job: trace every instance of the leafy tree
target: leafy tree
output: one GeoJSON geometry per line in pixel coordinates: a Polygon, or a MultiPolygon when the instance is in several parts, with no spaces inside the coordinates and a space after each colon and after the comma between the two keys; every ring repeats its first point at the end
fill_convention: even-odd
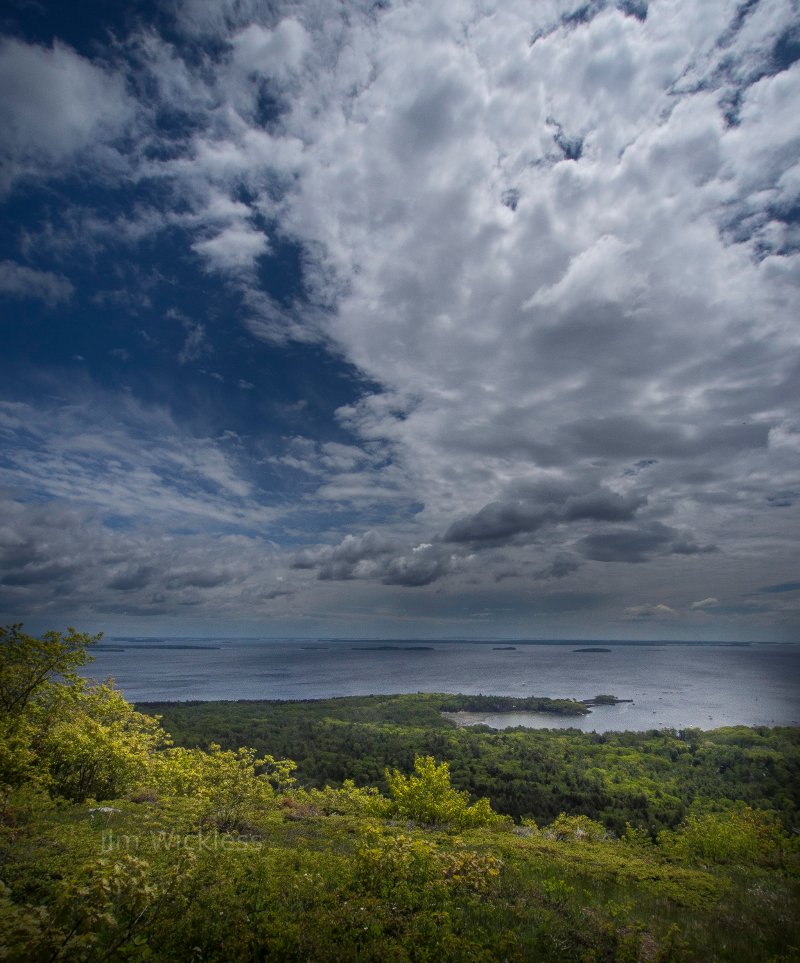
{"type": "Polygon", "coordinates": [[[273,800],[276,789],[285,791],[292,787],[295,781],[291,774],[296,764],[290,760],[276,760],[271,756],[258,757],[254,749],[222,750],[219,745],[212,744],[208,751],[173,748],[155,754],[149,759],[149,783],[158,791],[167,795],[191,796],[205,806],[204,818],[223,831],[230,831],[242,828],[247,817],[273,800]]]}
{"type": "Polygon", "coordinates": [[[90,682],[78,676],[77,669],[90,661],[89,647],[103,637],[86,635],[71,628],[65,633],[51,631],[38,638],[23,633],[21,624],[0,629],[0,765],[0,783],[8,789],[33,779],[56,795],[77,801],[122,795],[144,776],[149,754],[167,739],[156,718],[137,712],[111,683],[90,682]]]}
{"type": "Polygon", "coordinates": [[[414,773],[408,776],[397,771],[385,773],[393,803],[391,813],[427,824],[448,824],[460,828],[503,822],[503,818],[493,812],[488,800],[484,798],[470,806],[468,792],[454,789],[451,784],[449,765],[445,762],[438,765],[432,756],[416,756],[414,762],[414,773]]]}
{"type": "Polygon", "coordinates": [[[52,690],[53,680],[56,676],[60,686],[78,683],[78,677],[75,670],[90,661],[87,648],[102,639],[102,634],[90,636],[69,628],[66,633],[48,631],[39,639],[21,632],[22,624],[0,627],[0,713],[16,719],[22,716],[32,700],[52,690]]]}
{"type": "Polygon", "coordinates": [[[88,798],[107,799],[120,796],[145,779],[151,756],[156,749],[165,744],[167,737],[156,718],[136,711],[111,683],[82,682],[63,690],[59,699],[54,701],[42,715],[42,725],[36,740],[39,755],[49,772],[52,793],[77,801],[88,798]]]}

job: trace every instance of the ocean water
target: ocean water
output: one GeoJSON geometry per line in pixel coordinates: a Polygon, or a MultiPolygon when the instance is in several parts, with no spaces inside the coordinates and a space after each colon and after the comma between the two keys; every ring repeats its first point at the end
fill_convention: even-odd
{"type": "Polygon", "coordinates": [[[587,699],[604,692],[633,702],[594,708],[589,716],[565,718],[531,713],[477,714],[472,720],[495,726],[577,727],[587,731],[639,730],[694,727],[708,729],[726,725],[800,725],[800,644],[721,645],[709,644],[522,643],[307,641],[237,639],[231,640],[116,640],[108,640],[94,650],[95,661],[83,671],[86,676],[102,679],[111,676],[130,701],[311,699],[350,695],[405,693],[419,691],[587,699]],[[610,650],[603,652],[576,651],[594,645],[610,650]]]}

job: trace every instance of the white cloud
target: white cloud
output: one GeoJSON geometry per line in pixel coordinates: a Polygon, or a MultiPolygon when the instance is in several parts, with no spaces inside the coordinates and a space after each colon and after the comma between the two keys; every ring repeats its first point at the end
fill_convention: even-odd
{"type": "Polygon", "coordinates": [[[719,605],[719,600],[714,597],[707,597],[707,598],[694,602],[690,606],[691,610],[702,610],[719,605]]]}
{"type": "Polygon", "coordinates": [[[0,263],[0,293],[19,298],[33,298],[42,300],[51,307],[70,299],[73,293],[73,287],[69,280],[52,272],[33,269],[13,261],[5,260],[0,263]]]}
{"type": "Polygon", "coordinates": [[[676,610],[662,603],[656,604],[646,604],[628,607],[625,610],[625,614],[630,617],[637,619],[656,619],[673,618],[679,615],[676,610]]]}
{"type": "Polygon", "coordinates": [[[0,42],[0,86],[4,93],[0,106],[0,125],[3,131],[2,155],[4,172],[0,178],[0,191],[6,192],[18,177],[39,173],[62,173],[58,166],[83,148],[114,137],[132,119],[134,108],[118,75],[92,63],[58,41],[50,48],[27,44],[19,40],[6,38],[0,42]]]}
{"type": "Polygon", "coordinates": [[[193,249],[205,259],[209,266],[219,271],[235,273],[252,269],[257,258],[269,250],[268,238],[261,232],[247,224],[238,224],[226,228],[214,237],[193,243],[193,249]]]}
{"type": "Polygon", "coordinates": [[[279,23],[273,31],[253,22],[233,37],[234,59],[236,66],[247,72],[254,72],[263,77],[269,77],[284,81],[297,73],[310,46],[310,38],[301,24],[295,19],[287,18],[279,23]]]}
{"type": "Polygon", "coordinates": [[[142,404],[130,397],[115,398],[106,393],[94,391],[82,395],[76,390],[69,403],[32,405],[0,404],[0,425],[6,437],[8,455],[0,472],[0,482],[6,492],[60,502],[150,523],[159,518],[167,526],[203,531],[220,527],[268,534],[279,512],[262,503],[251,482],[241,473],[231,452],[211,439],[186,437],[165,409],[142,404]]]}

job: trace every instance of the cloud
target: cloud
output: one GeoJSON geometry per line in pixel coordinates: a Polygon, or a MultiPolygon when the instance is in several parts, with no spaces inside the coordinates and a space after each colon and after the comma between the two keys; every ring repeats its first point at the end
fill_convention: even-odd
{"type": "Polygon", "coordinates": [[[48,271],[36,270],[12,261],[6,260],[0,263],[0,293],[17,298],[33,298],[43,300],[50,308],[70,299],[74,290],[72,284],[64,277],[48,271]]]}
{"type": "MultiPolygon", "coordinates": [[[[0,275],[8,293],[65,304],[70,257],[98,258],[124,244],[126,261],[169,231],[170,246],[225,286],[224,310],[240,327],[215,329],[218,305],[205,316],[187,308],[171,355],[188,370],[207,349],[219,360],[213,390],[239,384],[236,406],[183,425],[157,406],[102,396],[3,408],[12,445],[3,480],[15,490],[82,507],[89,500],[145,529],[150,518],[172,518],[202,531],[265,532],[292,545],[293,580],[309,594],[309,611],[343,587],[376,611],[397,586],[466,593],[466,581],[509,592],[511,610],[564,576],[589,595],[608,593],[614,613],[660,595],[657,577],[681,589],[675,611],[720,611],[695,599],[697,583],[721,599],[792,584],[798,426],[796,305],[800,280],[798,101],[800,82],[792,4],[602,3],[580,6],[510,0],[490,12],[474,2],[268,6],[251,0],[191,0],[168,6],[169,38],[153,22],[88,59],[58,41],[49,48],[7,39],[0,47],[0,80],[6,79],[7,191],[81,168],[85,184],[105,188],[92,208],[83,194],[44,227],[25,231],[25,255],[37,269],[6,261],[0,275]],[[255,362],[289,343],[296,355],[319,350],[351,379],[331,423],[321,425],[315,397],[300,411],[296,396],[274,399],[255,362]],[[223,427],[254,436],[251,449],[221,443],[223,427]],[[245,427],[235,417],[249,403],[263,405],[245,427]],[[123,152],[120,133],[136,133],[123,152]]],[[[141,610],[169,607],[170,593],[144,582],[139,588],[109,590],[102,604],[138,591],[141,610]]],[[[111,579],[146,579],[145,551],[111,579]]],[[[222,580],[212,590],[237,592],[239,582],[222,580]]],[[[248,582],[254,606],[265,598],[248,582]]]]}
{"type": "Polygon", "coordinates": [[[195,242],[192,246],[195,251],[200,254],[211,268],[224,272],[235,272],[252,269],[257,258],[269,250],[268,238],[261,232],[247,224],[236,224],[228,227],[215,236],[206,240],[195,242]]]}
{"type": "Polygon", "coordinates": [[[119,517],[145,520],[148,524],[159,517],[169,526],[204,530],[216,526],[262,531],[279,513],[259,500],[249,479],[241,474],[235,457],[225,445],[210,439],[186,437],[165,408],[143,404],[130,397],[117,398],[97,389],[84,392],[74,386],[68,403],[11,404],[0,402],[0,426],[7,445],[6,456],[0,468],[0,482],[6,491],[22,493],[27,497],[92,507],[119,517]]]}
{"type": "Polygon", "coordinates": [[[759,589],[759,593],[772,594],[780,594],[798,591],[800,591],[800,582],[787,582],[768,586],[759,589]]]}
{"type": "Polygon", "coordinates": [[[543,568],[537,571],[533,577],[537,580],[552,580],[564,578],[572,574],[580,568],[580,562],[570,558],[559,558],[543,568]]]}
{"type": "Polygon", "coordinates": [[[567,523],[585,520],[603,521],[624,521],[633,517],[646,500],[643,496],[630,495],[624,496],[605,489],[583,494],[570,494],[568,488],[562,490],[541,486],[537,492],[535,485],[534,492],[537,497],[489,503],[473,515],[454,522],[445,533],[444,540],[448,542],[490,543],[497,544],[524,536],[532,535],[547,524],[567,523]]]}
{"type": "Polygon", "coordinates": [[[293,586],[279,583],[281,564],[273,548],[260,537],[163,534],[154,528],[120,529],[108,524],[91,508],[75,509],[53,502],[25,502],[3,497],[0,530],[0,609],[12,616],[30,618],[85,618],[96,613],[116,616],[131,615],[153,617],[173,615],[190,608],[209,615],[220,610],[239,617],[244,607],[249,614],[273,612],[275,603],[292,597],[293,586]]]}
{"type": "Polygon", "coordinates": [[[49,48],[25,43],[12,37],[0,40],[0,85],[4,92],[0,113],[0,124],[3,130],[3,146],[0,150],[4,170],[0,177],[0,193],[8,191],[14,182],[21,177],[63,173],[63,164],[72,160],[79,151],[116,137],[133,118],[135,106],[126,93],[123,80],[119,75],[82,57],[69,47],[57,41],[49,48]]]}
{"type": "Polygon", "coordinates": [[[676,618],[679,614],[676,610],[662,603],[656,604],[646,604],[628,607],[624,610],[627,617],[643,621],[666,619],[676,618]]]}
{"type": "Polygon", "coordinates": [[[690,607],[692,611],[699,610],[703,610],[714,607],[719,605],[719,600],[714,597],[706,597],[708,598],[693,602],[690,607]]]}
{"type": "Polygon", "coordinates": [[[271,30],[253,22],[235,35],[232,40],[235,65],[244,71],[280,81],[287,81],[297,73],[310,46],[311,40],[301,23],[294,19],[288,17],[271,30]]]}
{"type": "Polygon", "coordinates": [[[657,555],[682,555],[705,554],[716,551],[715,546],[700,546],[677,530],[658,522],[654,522],[639,528],[619,529],[585,536],[576,543],[576,547],[587,559],[603,562],[616,562],[639,563],[645,562],[657,555]]]}
{"type": "Polygon", "coordinates": [[[334,581],[358,579],[378,581],[385,585],[396,585],[408,587],[418,587],[430,584],[464,564],[464,559],[439,544],[421,544],[404,551],[399,544],[371,530],[360,536],[347,535],[337,546],[302,551],[295,556],[292,564],[294,568],[317,569],[319,580],[334,581]]]}

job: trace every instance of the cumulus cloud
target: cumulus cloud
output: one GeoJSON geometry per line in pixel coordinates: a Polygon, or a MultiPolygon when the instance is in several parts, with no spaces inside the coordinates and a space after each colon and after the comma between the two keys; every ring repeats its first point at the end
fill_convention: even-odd
{"type": "Polygon", "coordinates": [[[288,18],[279,23],[274,29],[268,29],[256,23],[252,23],[233,36],[234,64],[245,72],[284,82],[297,73],[310,46],[311,40],[301,23],[294,19],[288,18]]]}
{"type": "Polygon", "coordinates": [[[295,556],[292,567],[316,569],[320,580],[331,581],[358,579],[377,580],[383,584],[416,587],[427,585],[463,565],[466,560],[440,544],[424,543],[405,550],[396,540],[391,540],[372,530],[361,536],[347,535],[338,545],[302,551],[295,556]]]}
{"type": "Polygon", "coordinates": [[[192,247],[211,267],[222,272],[238,272],[252,268],[257,258],[269,249],[268,239],[263,233],[247,224],[230,225],[215,236],[205,240],[195,242],[192,247]]]}
{"type": "Polygon", "coordinates": [[[629,520],[645,502],[646,497],[630,494],[624,496],[602,488],[596,491],[583,494],[570,494],[568,488],[561,489],[543,485],[534,487],[535,498],[494,502],[485,506],[473,515],[454,522],[444,535],[444,541],[496,544],[534,534],[546,524],[568,523],[584,520],[608,522],[629,520]]]}
{"type": "Polygon", "coordinates": [[[57,41],[49,48],[25,43],[14,38],[4,38],[0,43],[0,85],[4,92],[0,112],[0,124],[3,130],[3,146],[0,151],[3,162],[0,177],[0,192],[6,192],[18,178],[30,175],[62,173],[60,165],[88,146],[113,139],[131,120],[135,110],[119,75],[82,57],[69,47],[57,41]]]}

